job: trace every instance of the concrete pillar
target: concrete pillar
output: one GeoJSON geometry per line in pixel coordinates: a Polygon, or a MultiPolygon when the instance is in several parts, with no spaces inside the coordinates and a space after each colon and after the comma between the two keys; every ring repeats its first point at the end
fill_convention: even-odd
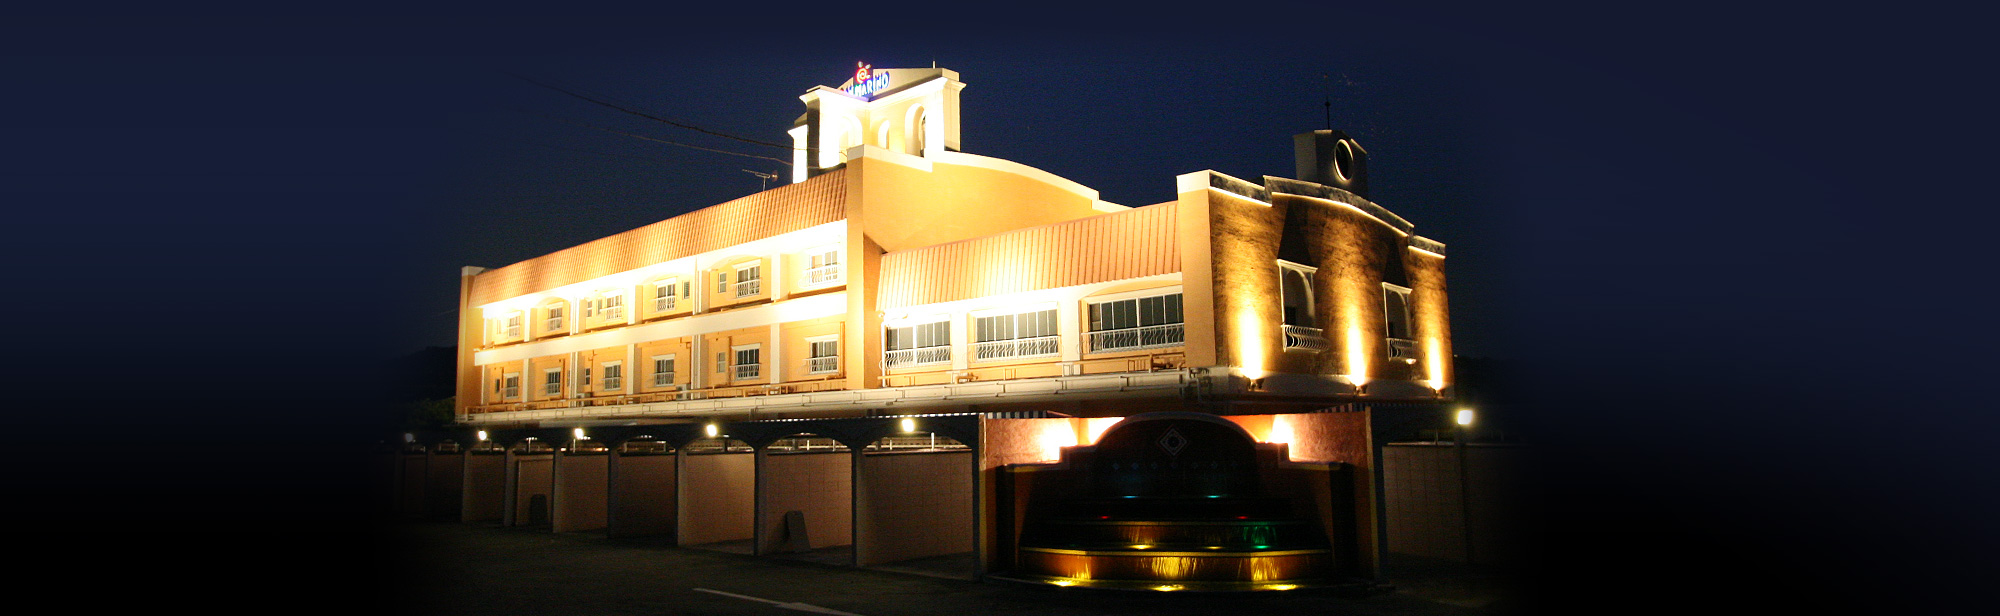
{"type": "Polygon", "coordinates": [[[768,497],[768,475],[767,471],[768,453],[766,447],[758,447],[754,452],[753,552],[756,555],[765,555],[772,538],[768,537],[766,512],[768,497]]]}

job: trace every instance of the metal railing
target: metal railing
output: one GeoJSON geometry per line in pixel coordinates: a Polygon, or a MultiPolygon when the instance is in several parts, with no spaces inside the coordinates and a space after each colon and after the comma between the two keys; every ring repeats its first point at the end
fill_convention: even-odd
{"type": "Polygon", "coordinates": [[[1414,340],[1391,338],[1387,339],[1388,355],[1389,359],[1410,362],[1415,362],[1418,347],[1414,340]]]}
{"type": "Polygon", "coordinates": [[[951,346],[935,346],[912,349],[895,350],[884,352],[886,367],[895,367],[939,363],[947,363],[951,361],[951,346]]]}
{"type": "Polygon", "coordinates": [[[654,374],[653,385],[657,387],[664,386],[670,386],[674,384],[675,373],[671,372],[657,372],[654,374]]]}
{"type": "Polygon", "coordinates": [[[1325,350],[1329,347],[1322,329],[1288,324],[1282,325],[1286,349],[1295,349],[1325,350]]]}
{"type": "Polygon", "coordinates": [[[1184,323],[1169,324],[1132,328],[1088,332],[1088,343],[1092,351],[1131,350],[1171,346],[1180,346],[1184,344],[1184,323]]]}
{"type": "Polygon", "coordinates": [[[665,296],[663,297],[656,297],[654,303],[654,312],[663,312],[673,310],[677,304],[677,296],[665,296]]]}
{"type": "Polygon", "coordinates": [[[734,366],[734,378],[738,380],[758,378],[761,372],[761,363],[754,363],[752,364],[739,364],[734,366]]]}
{"type": "Polygon", "coordinates": [[[544,395],[560,395],[561,391],[561,385],[558,383],[546,383],[544,386],[544,395]]]}
{"type": "Polygon", "coordinates": [[[840,274],[840,267],[837,263],[808,269],[804,273],[804,282],[807,284],[816,284],[833,281],[839,278],[840,274]]]}
{"type": "Polygon", "coordinates": [[[815,374],[819,374],[835,372],[839,369],[839,356],[825,356],[823,357],[815,357],[809,358],[809,373],[815,374]]]}
{"type": "Polygon", "coordinates": [[[739,298],[752,296],[758,294],[761,290],[761,279],[754,279],[735,283],[736,290],[735,297],[739,298]]]}
{"type": "Polygon", "coordinates": [[[519,396],[519,390],[518,386],[511,386],[507,387],[504,387],[502,391],[502,399],[511,398],[515,398],[519,396]]]}
{"type": "Polygon", "coordinates": [[[1014,339],[974,343],[973,354],[975,360],[981,360],[1058,354],[1059,347],[1059,336],[1044,336],[1042,337],[1014,339]]]}

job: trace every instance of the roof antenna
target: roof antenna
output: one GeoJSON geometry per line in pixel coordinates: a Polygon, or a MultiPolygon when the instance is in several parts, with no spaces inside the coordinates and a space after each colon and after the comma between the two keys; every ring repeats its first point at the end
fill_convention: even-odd
{"type": "Polygon", "coordinates": [[[766,188],[768,181],[779,177],[774,173],[765,173],[746,169],[742,169],[741,171],[754,175],[760,178],[760,188],[759,192],[763,192],[766,188]]]}
{"type": "Polygon", "coordinates": [[[1322,76],[1325,87],[1325,98],[1324,105],[1327,130],[1331,131],[1333,127],[1331,121],[1331,88],[1330,75],[1324,73],[1322,76]]]}

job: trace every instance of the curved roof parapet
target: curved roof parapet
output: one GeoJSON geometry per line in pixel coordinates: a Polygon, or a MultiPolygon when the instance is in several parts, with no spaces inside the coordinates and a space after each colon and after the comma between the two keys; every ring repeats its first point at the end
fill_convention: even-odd
{"type": "Polygon", "coordinates": [[[1076,182],[1037,168],[1009,160],[951,151],[940,151],[931,155],[938,162],[976,167],[1018,175],[1039,181],[1062,189],[1092,201],[1099,201],[1099,191],[1095,190],[1076,182]]]}

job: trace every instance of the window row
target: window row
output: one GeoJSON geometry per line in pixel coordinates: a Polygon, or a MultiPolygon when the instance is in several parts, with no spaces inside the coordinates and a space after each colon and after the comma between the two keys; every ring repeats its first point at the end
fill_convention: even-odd
{"type": "MultiPolygon", "coordinates": [[[[560,397],[563,393],[564,377],[573,376],[579,394],[595,390],[622,391],[627,386],[625,362],[620,359],[600,362],[594,367],[581,367],[568,376],[564,368],[543,369],[540,392],[543,397],[560,397]]],[[[764,376],[763,344],[733,345],[730,350],[715,353],[715,372],[728,376],[725,383],[758,379],[764,376]]],[[[807,339],[809,354],[803,367],[808,375],[834,374],[840,371],[838,336],[820,336],[807,339]]],[[[680,384],[677,353],[651,356],[650,372],[641,377],[652,387],[672,387],[680,384]]],[[[517,372],[507,372],[494,379],[492,391],[497,401],[513,401],[521,398],[521,375],[517,372]]]]}
{"type": "MultiPolygon", "coordinates": [[[[1085,352],[1112,352],[1176,346],[1185,344],[1181,292],[1154,296],[1089,303],[1085,352]]],[[[971,322],[971,359],[979,361],[1058,355],[1061,335],[1056,308],[1006,314],[975,316],[971,322]]],[[[951,362],[952,358],[950,321],[940,319],[885,328],[885,364],[890,368],[951,362]]]]}
{"type": "MultiPolygon", "coordinates": [[[[489,344],[523,341],[531,337],[570,333],[574,328],[589,329],[629,323],[634,316],[650,319],[693,310],[696,277],[670,275],[659,277],[637,288],[605,288],[576,299],[574,306],[582,322],[572,323],[570,302],[562,299],[550,299],[530,310],[512,312],[487,320],[486,337],[489,344]],[[635,316],[626,312],[636,308],[641,312],[635,316]],[[530,320],[534,325],[533,332],[527,331],[530,320]]],[[[767,292],[764,260],[754,260],[714,270],[714,301],[726,302],[757,298],[767,292]]],[[[798,256],[803,270],[799,275],[798,288],[805,290],[841,281],[840,251],[836,246],[816,248],[798,256]]]]}

